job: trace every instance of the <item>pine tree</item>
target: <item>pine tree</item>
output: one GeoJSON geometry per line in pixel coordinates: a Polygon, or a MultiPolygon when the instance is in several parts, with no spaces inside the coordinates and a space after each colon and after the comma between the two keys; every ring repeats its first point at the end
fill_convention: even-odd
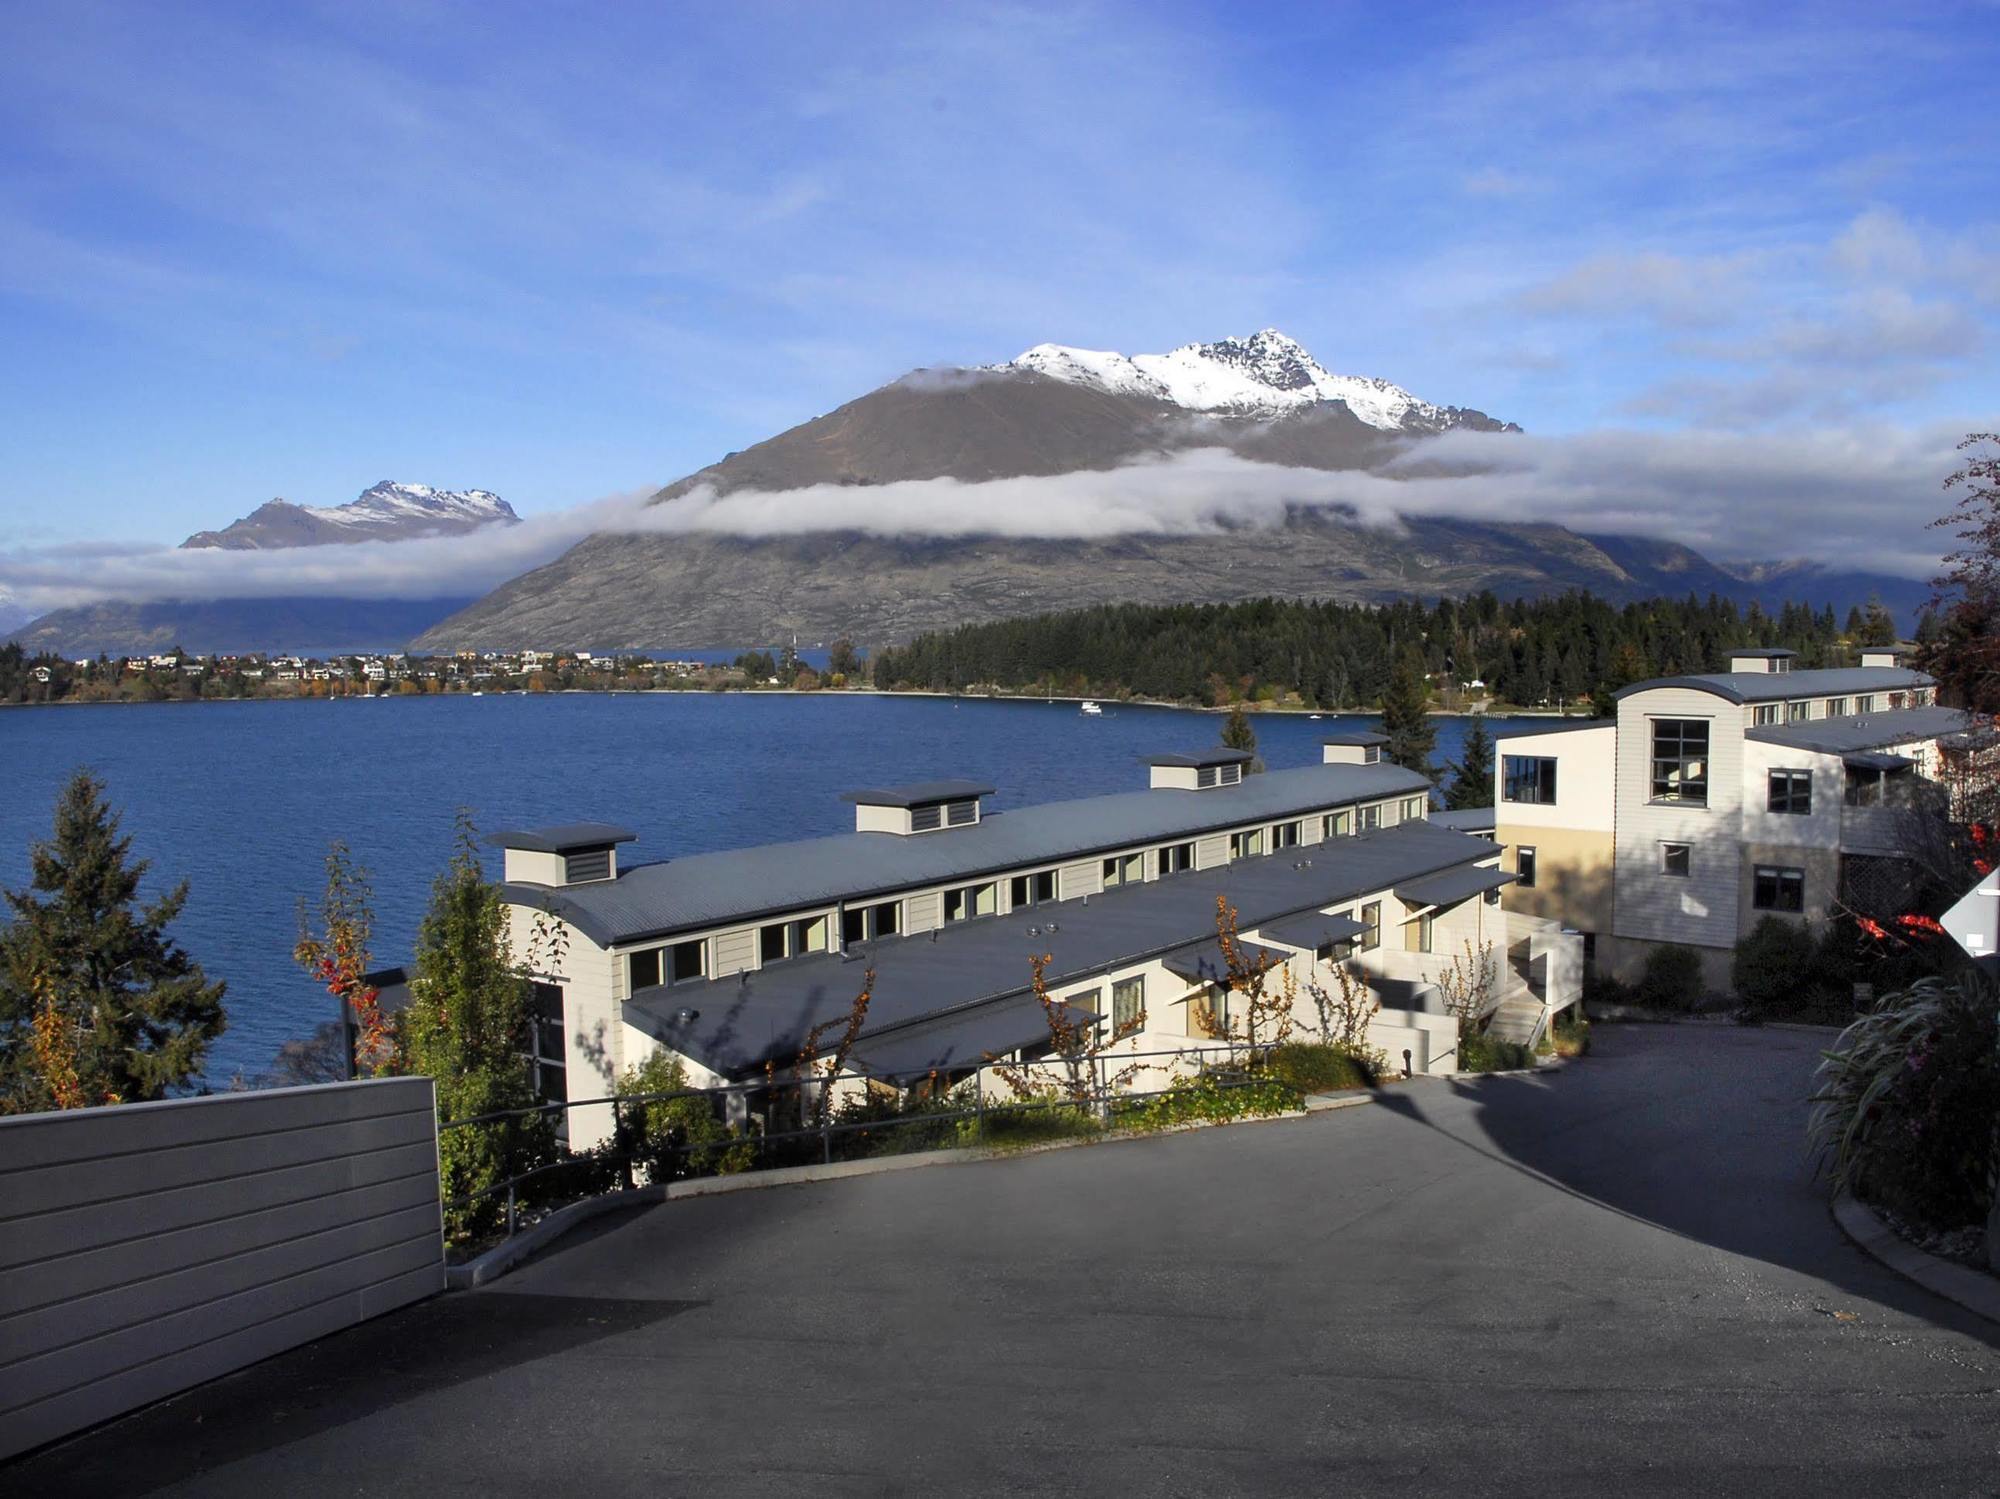
{"type": "Polygon", "coordinates": [[[1229,748],[1254,754],[1257,746],[1256,734],[1247,714],[1241,704],[1233,705],[1222,727],[1220,736],[1222,744],[1229,748]]]}
{"type": "Polygon", "coordinates": [[[190,1085],[199,1075],[208,1047],[226,1028],[222,982],[210,982],[198,964],[165,933],[185,905],[189,886],[184,881],[147,906],[138,904],[138,888],[150,865],[130,859],[131,838],[119,836],[119,817],[103,799],[103,782],[80,769],[57,801],[52,837],[31,850],[31,888],[3,893],[14,918],[0,934],[0,1113],[159,1099],[190,1085]]]}
{"type": "MultiPolygon", "coordinates": [[[[514,966],[499,888],[486,880],[477,852],[476,831],[461,812],[451,863],[433,884],[430,906],[420,927],[408,1006],[398,1027],[407,1071],[433,1077],[441,1124],[535,1104],[527,1063],[528,984],[514,966]]],[[[441,1193],[449,1201],[490,1187],[529,1164],[547,1148],[547,1128],[539,1122],[449,1130],[440,1134],[441,1193]]],[[[490,1220],[500,1206],[491,1198],[447,1213],[454,1231],[467,1232],[490,1220]]]]}
{"type": "Polygon", "coordinates": [[[1430,763],[1430,755],[1435,743],[1436,728],[1428,714],[1428,700],[1422,676],[1413,657],[1406,654],[1399,658],[1392,672],[1382,702],[1383,731],[1389,742],[1384,753],[1391,762],[1436,778],[1436,772],[1430,763]]]}
{"type": "Polygon", "coordinates": [[[1493,806],[1493,742],[1484,725],[1483,716],[1474,716],[1468,728],[1461,757],[1455,766],[1455,777],[1446,798],[1447,807],[1455,811],[1493,806]]]}

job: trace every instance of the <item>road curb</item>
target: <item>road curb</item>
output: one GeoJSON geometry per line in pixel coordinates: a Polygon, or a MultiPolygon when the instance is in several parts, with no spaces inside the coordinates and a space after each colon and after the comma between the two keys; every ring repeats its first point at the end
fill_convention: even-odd
{"type": "Polygon", "coordinates": [[[1122,1130],[1094,1136],[1038,1142],[1015,1147],[993,1146],[925,1151],[864,1160],[780,1168],[634,1188],[569,1204],[503,1243],[463,1263],[445,1267],[447,1290],[469,1290],[492,1283],[544,1247],[591,1219],[620,1210],[678,1200],[871,1176],[935,1166],[962,1165],[1017,1158],[1071,1148],[1121,1143],[1208,1129],[1306,1118],[1314,1114],[1371,1104],[1376,1100],[1372,1092],[1308,1095],[1301,1109],[1228,1120],[1197,1120],[1145,1130],[1122,1130]]]}
{"type": "Polygon", "coordinates": [[[2000,1279],[1927,1253],[1901,1237],[1864,1204],[1845,1191],[1833,1200],[1831,1212],[1839,1228],[1856,1246],[1882,1264],[1920,1286],[1996,1324],[2000,1324],[2000,1279]]]}

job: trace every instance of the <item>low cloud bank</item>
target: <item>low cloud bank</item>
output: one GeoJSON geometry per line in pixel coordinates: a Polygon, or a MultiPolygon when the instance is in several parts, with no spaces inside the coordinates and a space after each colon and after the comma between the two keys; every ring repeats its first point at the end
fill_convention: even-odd
{"type": "Polygon", "coordinates": [[[1328,472],[1252,462],[1220,448],[1194,449],[1101,472],[969,482],[948,479],[717,494],[705,487],[662,506],[633,493],[454,537],[254,552],[75,546],[0,553],[0,594],[35,612],[90,602],[326,595],[371,598],[435,598],[478,594],[553,558],[590,533],[784,535],[843,529],[881,535],[1100,539],[1123,534],[1201,534],[1280,524],[1298,506],[1340,507],[1362,524],[1394,528],[1403,516],[1445,516],[1492,522],[1560,524],[1579,531],[1652,537],[1686,544],[1718,561],[1797,560],[1924,579],[1936,571],[1939,534],[1925,527],[1947,504],[1938,485],[1960,462],[1953,448],[1963,426],[1779,434],[1605,432],[1566,437],[1456,432],[1418,443],[1380,472],[1328,472]]]}

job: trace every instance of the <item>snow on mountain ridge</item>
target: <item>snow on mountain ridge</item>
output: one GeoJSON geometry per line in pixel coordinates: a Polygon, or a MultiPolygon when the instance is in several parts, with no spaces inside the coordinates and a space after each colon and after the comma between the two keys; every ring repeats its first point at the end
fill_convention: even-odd
{"type": "Polygon", "coordinates": [[[509,505],[497,495],[483,490],[450,491],[421,484],[408,484],[384,480],[364,491],[356,500],[337,507],[299,506],[304,512],[327,523],[347,526],[411,518],[430,520],[475,521],[517,518],[509,505]]]}
{"type": "Polygon", "coordinates": [[[1191,410],[1246,415],[1278,415],[1329,401],[1343,401],[1360,421],[1386,431],[1437,430],[1452,423],[1452,410],[1422,400],[1384,379],[1330,373],[1295,340],[1269,327],[1249,337],[1187,344],[1165,354],[1132,356],[1047,343],[1033,347],[1007,364],[985,367],[994,371],[1026,371],[1075,384],[1091,385],[1113,393],[1164,400],[1191,410]]]}

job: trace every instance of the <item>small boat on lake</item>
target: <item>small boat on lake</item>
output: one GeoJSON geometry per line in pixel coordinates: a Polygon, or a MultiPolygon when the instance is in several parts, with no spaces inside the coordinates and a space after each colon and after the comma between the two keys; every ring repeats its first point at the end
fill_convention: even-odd
{"type": "Polygon", "coordinates": [[[1101,705],[1093,700],[1084,700],[1080,707],[1080,712],[1085,715],[1094,716],[1101,716],[1103,711],[1101,705]]]}

